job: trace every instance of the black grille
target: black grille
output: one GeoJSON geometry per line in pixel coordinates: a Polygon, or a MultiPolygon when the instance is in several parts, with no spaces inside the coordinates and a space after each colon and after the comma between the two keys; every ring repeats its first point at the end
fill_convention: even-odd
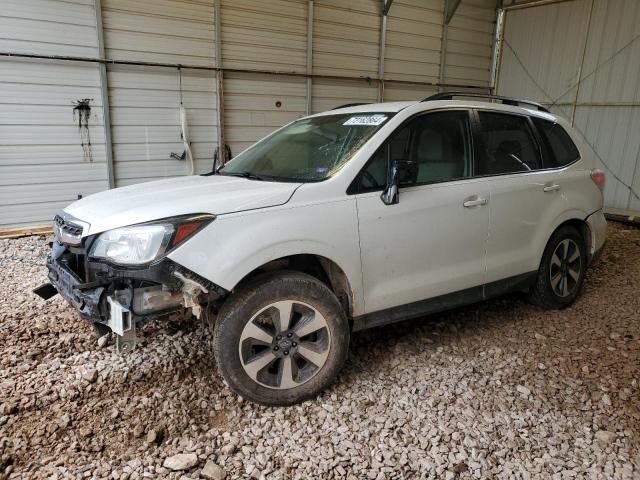
{"type": "Polygon", "coordinates": [[[75,236],[78,236],[82,234],[83,229],[80,227],[74,225],[68,224],[67,223],[64,227],[65,230],[71,234],[75,236]]]}

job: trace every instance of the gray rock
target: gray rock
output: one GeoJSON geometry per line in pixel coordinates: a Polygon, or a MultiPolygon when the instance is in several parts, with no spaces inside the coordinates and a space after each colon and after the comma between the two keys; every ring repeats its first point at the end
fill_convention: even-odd
{"type": "Polygon", "coordinates": [[[236,445],[232,444],[226,444],[228,445],[224,445],[221,449],[221,453],[222,453],[225,455],[232,455],[236,450],[236,445]]]}
{"type": "Polygon", "coordinates": [[[71,418],[68,414],[64,414],[63,416],[59,418],[58,422],[58,426],[63,429],[64,429],[70,426],[71,422],[71,418]]]}
{"type": "Polygon", "coordinates": [[[617,437],[616,433],[604,430],[600,430],[595,433],[595,437],[597,441],[604,445],[608,445],[614,442],[617,437]]]}
{"type": "Polygon", "coordinates": [[[109,339],[109,334],[106,334],[97,339],[97,344],[99,348],[103,348],[107,346],[109,339]]]}
{"type": "MultiPolygon", "coordinates": [[[[144,427],[141,423],[137,423],[133,429],[132,433],[135,439],[136,438],[141,438],[144,433],[144,427]]],[[[148,442],[151,443],[153,442],[148,442]]]]}
{"type": "Polygon", "coordinates": [[[1,415],[5,416],[14,414],[18,411],[17,404],[14,402],[6,402],[1,405],[0,406],[0,415],[1,415]]]}
{"type": "Polygon", "coordinates": [[[180,471],[187,470],[195,466],[198,462],[198,456],[194,453],[184,453],[182,454],[177,454],[166,458],[163,463],[163,467],[167,468],[174,471],[180,471]]]}
{"type": "Polygon", "coordinates": [[[146,442],[150,444],[159,444],[162,442],[163,438],[163,430],[161,429],[155,428],[150,430],[147,434],[146,438],[146,442]]]}
{"type": "Polygon", "coordinates": [[[96,381],[98,377],[98,373],[96,369],[92,368],[85,370],[82,375],[82,378],[88,382],[91,383],[97,382],[96,381]]]}
{"type": "Polygon", "coordinates": [[[201,476],[209,480],[222,480],[226,478],[226,472],[219,466],[212,461],[208,460],[205,465],[205,466],[201,472],[201,476]]]}

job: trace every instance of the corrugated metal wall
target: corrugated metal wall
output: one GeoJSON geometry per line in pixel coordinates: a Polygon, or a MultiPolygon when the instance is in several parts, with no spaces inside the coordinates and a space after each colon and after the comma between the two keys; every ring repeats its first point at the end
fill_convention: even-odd
{"type": "Polygon", "coordinates": [[[312,113],[322,112],[336,107],[337,106],[352,103],[372,103],[377,101],[378,91],[377,83],[361,80],[337,79],[320,79],[313,82],[313,90],[312,113]]]}
{"type": "Polygon", "coordinates": [[[464,85],[469,84],[488,87],[494,29],[495,25],[495,1],[479,0],[468,0],[461,2],[448,28],[444,74],[443,79],[445,83],[464,85]]]}
{"type": "Polygon", "coordinates": [[[258,0],[222,0],[221,26],[222,30],[222,54],[225,68],[233,68],[285,72],[305,73],[306,69],[307,1],[301,0],[292,1],[278,0],[264,1],[258,0]]]}
{"type": "Polygon", "coordinates": [[[20,0],[3,0],[0,12],[0,47],[1,51],[49,55],[95,56],[98,54],[94,5],[93,0],[32,0],[28,1],[20,0]]]}
{"type": "Polygon", "coordinates": [[[376,77],[378,70],[380,15],[381,2],[373,0],[354,0],[347,2],[339,0],[317,0],[315,4],[313,34],[313,72],[322,75],[376,77]]]}
{"type": "Polygon", "coordinates": [[[635,0],[575,0],[570,2],[507,12],[498,87],[498,93],[529,98],[552,106],[552,110],[568,118],[591,146],[599,159],[599,167],[608,173],[605,193],[605,204],[610,207],[640,210],[640,89],[640,2],[635,0]]]}
{"type": "Polygon", "coordinates": [[[226,75],[224,84],[225,92],[225,135],[226,141],[234,155],[238,153],[277,128],[304,115],[305,109],[306,85],[304,79],[291,77],[255,74],[238,74],[226,75]]]}
{"type": "Polygon", "coordinates": [[[123,66],[117,65],[109,69],[108,77],[111,114],[112,138],[116,186],[120,186],[172,176],[185,175],[190,172],[190,164],[185,160],[170,159],[171,152],[181,155],[185,149],[181,138],[180,111],[181,102],[187,112],[188,130],[196,173],[204,173],[212,170],[217,126],[215,81],[210,72],[186,69],[172,69],[153,67],[123,66]]]}
{"type": "MultiPolygon", "coordinates": [[[[78,198],[108,188],[99,76],[97,64],[78,62],[56,63],[42,60],[4,59],[0,61],[0,225],[19,225],[39,222],[50,219],[56,211],[78,198]],[[90,99],[91,113],[89,119],[90,154],[80,146],[81,133],[78,127],[78,116],[73,109],[76,101],[90,99]]],[[[67,55],[96,56],[98,52],[93,1],[17,0],[4,0],[0,12],[0,51],[47,55],[67,55]]]]}
{"type": "Polygon", "coordinates": [[[135,0],[102,0],[102,10],[106,55],[108,59],[171,63],[187,65],[199,65],[213,67],[215,62],[214,15],[213,0],[135,0]]]}
{"type": "Polygon", "coordinates": [[[0,226],[47,223],[55,212],[78,197],[108,188],[111,170],[114,187],[189,173],[187,162],[169,157],[183,152],[180,124],[180,104],[186,108],[197,173],[211,170],[220,132],[234,155],[278,127],[305,114],[326,110],[345,103],[419,99],[434,93],[442,82],[483,89],[488,83],[495,0],[463,0],[447,31],[445,47],[443,39],[444,0],[394,0],[387,21],[384,55],[381,63],[382,0],[269,0],[37,0],[4,0],[0,12],[0,145],[0,226]],[[91,99],[89,123],[91,158],[83,150],[73,103],[86,98],[91,99]],[[73,57],[64,59],[7,58],[7,54],[73,57]],[[109,102],[110,125],[104,128],[102,100],[109,102]],[[217,91],[216,69],[224,70],[223,90],[217,91]],[[218,99],[224,94],[224,110],[218,108],[218,99]],[[378,79],[381,70],[385,81],[383,89],[378,79]],[[111,133],[111,142],[105,145],[106,132],[111,133]],[[101,90],[103,69],[106,89],[101,90]],[[218,126],[222,114],[224,129],[218,126]]]}
{"type": "Polygon", "coordinates": [[[426,2],[419,0],[397,0],[390,11],[388,17],[385,53],[385,77],[391,80],[406,80],[436,83],[439,79],[442,41],[442,25],[444,4],[439,2],[426,2]]]}

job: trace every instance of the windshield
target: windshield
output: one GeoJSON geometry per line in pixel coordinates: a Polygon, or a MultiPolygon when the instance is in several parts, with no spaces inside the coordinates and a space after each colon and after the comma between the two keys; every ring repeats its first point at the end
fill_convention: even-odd
{"type": "Polygon", "coordinates": [[[321,181],[334,175],[356,152],[392,115],[388,113],[356,113],[330,115],[303,119],[292,123],[251,147],[226,164],[218,173],[225,175],[234,175],[261,180],[307,182],[321,181]]]}

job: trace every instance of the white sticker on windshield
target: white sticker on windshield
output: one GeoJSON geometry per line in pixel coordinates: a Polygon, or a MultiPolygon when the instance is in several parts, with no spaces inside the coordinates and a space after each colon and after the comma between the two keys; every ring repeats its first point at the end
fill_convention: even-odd
{"type": "Polygon", "coordinates": [[[375,126],[379,125],[385,121],[387,117],[383,115],[371,115],[367,116],[355,116],[350,118],[342,124],[345,125],[354,125],[371,126],[375,126]]]}

